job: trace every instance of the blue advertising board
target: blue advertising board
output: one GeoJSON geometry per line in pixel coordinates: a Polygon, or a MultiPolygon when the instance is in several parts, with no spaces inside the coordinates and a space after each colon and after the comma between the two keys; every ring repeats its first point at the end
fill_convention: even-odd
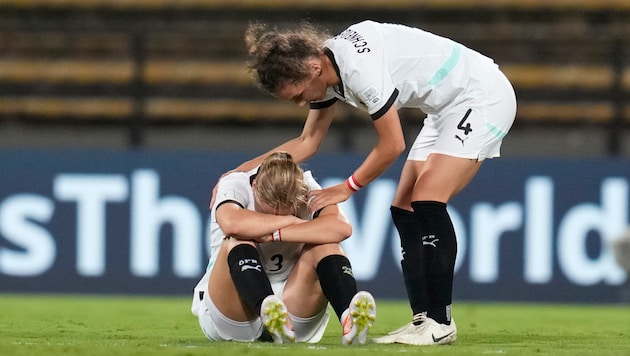
{"type": "MultiPolygon", "coordinates": [[[[214,152],[94,151],[58,151],[4,150],[0,155],[0,292],[104,293],[109,294],[189,294],[204,271],[209,256],[207,236],[211,190],[219,175],[251,157],[245,154],[214,152]]],[[[487,161],[471,184],[448,205],[458,236],[458,251],[454,291],[456,300],[579,302],[627,302],[627,274],[614,260],[610,243],[628,227],[630,187],[630,162],[618,160],[554,160],[501,158],[487,161]]],[[[360,287],[371,291],[379,298],[406,299],[405,291],[400,270],[400,244],[389,214],[389,208],[403,161],[399,160],[381,177],[341,204],[353,225],[353,235],[342,244],[352,263],[360,287]]],[[[324,187],[342,181],[359,165],[363,157],[351,154],[336,155],[322,154],[304,163],[324,187]]]]}

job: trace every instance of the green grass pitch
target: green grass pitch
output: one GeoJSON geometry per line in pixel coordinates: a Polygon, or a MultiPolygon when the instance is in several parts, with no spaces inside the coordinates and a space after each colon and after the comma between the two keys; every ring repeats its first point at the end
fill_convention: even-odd
{"type": "MultiPolygon", "coordinates": [[[[0,294],[0,355],[233,355],[292,355],[375,355],[416,354],[469,355],[630,355],[630,305],[561,305],[539,304],[473,303],[454,303],[453,314],[458,326],[458,339],[455,344],[447,346],[416,347],[403,345],[382,345],[370,344],[345,347],[340,344],[340,327],[336,318],[332,318],[323,340],[317,344],[275,345],[268,343],[238,343],[232,342],[212,343],[206,340],[199,328],[196,319],[190,312],[190,299],[186,297],[128,297],[0,294]]],[[[377,300],[377,320],[369,336],[382,335],[409,320],[409,310],[406,302],[377,300]]]]}

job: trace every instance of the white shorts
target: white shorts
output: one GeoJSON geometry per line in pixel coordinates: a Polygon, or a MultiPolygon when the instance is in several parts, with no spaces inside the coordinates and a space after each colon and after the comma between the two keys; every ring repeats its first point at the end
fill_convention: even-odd
{"type": "Polygon", "coordinates": [[[461,158],[475,159],[481,161],[487,158],[499,157],[501,144],[503,139],[510,129],[514,121],[516,113],[516,100],[513,88],[508,80],[502,73],[500,71],[494,84],[484,90],[483,94],[475,98],[456,103],[438,115],[427,115],[422,129],[410,149],[407,160],[426,161],[430,153],[438,153],[461,158]]]}
{"type": "MultiPolygon", "coordinates": [[[[200,325],[203,332],[210,341],[236,341],[249,342],[257,340],[261,336],[263,329],[263,325],[259,317],[250,321],[241,322],[232,320],[222,314],[214,304],[208,295],[204,294],[205,296],[198,305],[197,313],[200,325]]],[[[328,306],[314,316],[309,318],[301,318],[289,314],[296,334],[296,342],[316,343],[320,341],[326,329],[330,316],[328,310],[328,306]]],[[[274,294],[281,298],[286,281],[271,284],[274,294]]],[[[195,296],[199,298],[200,294],[195,296]]]]}

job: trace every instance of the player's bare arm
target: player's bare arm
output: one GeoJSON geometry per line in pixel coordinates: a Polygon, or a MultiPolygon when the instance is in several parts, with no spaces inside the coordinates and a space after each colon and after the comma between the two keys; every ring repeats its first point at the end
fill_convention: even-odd
{"type": "Polygon", "coordinates": [[[336,204],[323,209],[317,217],[302,224],[293,224],[280,230],[282,242],[300,242],[314,244],[339,243],[352,235],[352,227],[345,216],[341,213],[336,204]]]}
{"type": "Polygon", "coordinates": [[[238,166],[235,170],[242,172],[250,170],[258,166],[266,156],[273,152],[282,151],[287,152],[292,155],[293,159],[298,163],[302,162],[313,156],[317,151],[331,124],[334,116],[334,110],[335,104],[329,107],[322,109],[310,109],[304,125],[303,130],[299,136],[261,155],[238,166]]]}
{"type": "MultiPolygon", "coordinates": [[[[405,149],[405,143],[399,117],[396,109],[393,105],[383,116],[374,121],[374,125],[378,134],[378,142],[364,161],[353,174],[353,177],[360,186],[366,185],[382,174],[399,156],[405,149]]],[[[351,189],[346,182],[321,190],[311,192],[312,200],[309,207],[314,210],[347,200],[355,190],[351,189]]]]}
{"type": "Polygon", "coordinates": [[[294,224],[304,223],[304,220],[292,215],[281,215],[267,214],[242,208],[236,204],[228,202],[220,205],[217,209],[216,214],[217,222],[225,235],[244,240],[256,240],[263,236],[269,235],[274,231],[288,226],[294,224]]]}
{"type": "Polygon", "coordinates": [[[384,115],[373,122],[378,135],[378,141],[370,153],[354,173],[354,176],[361,185],[365,185],[371,182],[382,174],[405,150],[405,141],[398,114],[396,107],[392,106],[384,115]]]}

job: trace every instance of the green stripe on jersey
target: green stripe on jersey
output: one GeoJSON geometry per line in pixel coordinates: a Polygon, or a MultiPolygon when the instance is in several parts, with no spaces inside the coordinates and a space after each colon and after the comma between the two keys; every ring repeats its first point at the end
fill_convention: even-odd
{"type": "Polygon", "coordinates": [[[486,126],[490,132],[496,136],[496,137],[501,139],[505,137],[507,133],[488,123],[487,122],[486,126]]]}
{"type": "Polygon", "coordinates": [[[449,74],[459,61],[461,49],[461,45],[455,45],[452,50],[451,54],[444,64],[438,69],[429,82],[430,86],[436,86],[449,74]]]}

